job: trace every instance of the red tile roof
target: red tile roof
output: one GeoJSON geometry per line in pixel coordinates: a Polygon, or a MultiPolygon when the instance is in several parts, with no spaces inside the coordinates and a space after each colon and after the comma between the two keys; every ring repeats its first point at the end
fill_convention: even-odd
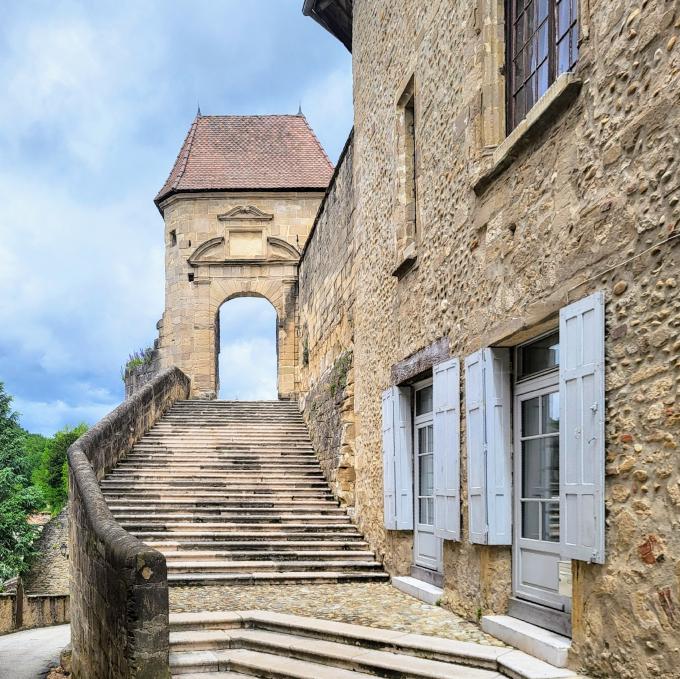
{"type": "Polygon", "coordinates": [[[190,191],[223,190],[311,189],[326,190],[334,169],[304,115],[226,116],[207,116],[197,115],[192,124],[169,177],[155,199],[157,204],[172,193],[190,191]]]}

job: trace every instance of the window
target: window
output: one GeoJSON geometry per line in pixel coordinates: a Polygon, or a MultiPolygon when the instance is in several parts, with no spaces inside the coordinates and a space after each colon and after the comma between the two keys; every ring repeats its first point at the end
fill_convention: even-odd
{"type": "Polygon", "coordinates": [[[177,244],[177,239],[176,230],[171,230],[169,234],[170,236],[170,242],[171,246],[176,246],[177,244]]]}
{"type": "Polygon", "coordinates": [[[577,0],[506,0],[507,88],[507,132],[512,131],[561,73],[572,70],[578,58],[578,9],[577,0]]]}

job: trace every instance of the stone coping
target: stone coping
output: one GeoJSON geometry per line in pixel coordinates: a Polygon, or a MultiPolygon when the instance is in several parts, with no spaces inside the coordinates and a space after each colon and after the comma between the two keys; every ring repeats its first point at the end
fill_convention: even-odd
{"type": "Polygon", "coordinates": [[[497,146],[493,152],[491,165],[473,179],[472,188],[477,195],[481,195],[485,191],[495,178],[499,176],[540,132],[550,125],[554,119],[574,101],[582,86],[582,80],[572,72],[566,72],[561,74],[502,143],[497,146]]]}
{"type": "Polygon", "coordinates": [[[562,679],[575,678],[580,676],[570,670],[556,667],[513,648],[491,646],[393,630],[376,628],[326,620],[267,611],[251,610],[243,611],[205,612],[170,614],[171,638],[185,642],[190,641],[192,632],[200,635],[199,630],[226,630],[244,628],[254,628],[331,641],[341,641],[355,647],[359,645],[421,657],[426,656],[437,660],[494,670],[514,679],[562,679]]]}
{"type": "Polygon", "coordinates": [[[78,676],[98,676],[114,670],[121,677],[168,677],[167,617],[168,613],[167,570],[164,556],[125,531],[113,518],[98,483],[155,423],[174,402],[189,397],[190,379],[176,367],[162,372],[100,421],[69,448],[69,518],[70,530],[72,635],[74,672],[78,676]]]}

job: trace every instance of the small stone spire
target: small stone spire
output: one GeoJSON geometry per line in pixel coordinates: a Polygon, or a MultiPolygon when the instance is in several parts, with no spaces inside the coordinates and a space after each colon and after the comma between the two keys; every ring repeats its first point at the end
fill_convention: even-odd
{"type": "Polygon", "coordinates": [[[202,115],[200,107],[200,102],[197,102],[197,112],[196,117],[199,117],[199,119],[202,115]]]}
{"type": "Polygon", "coordinates": [[[298,116],[302,116],[304,115],[302,109],[301,102],[300,100],[299,109],[297,114],[298,116]]]}

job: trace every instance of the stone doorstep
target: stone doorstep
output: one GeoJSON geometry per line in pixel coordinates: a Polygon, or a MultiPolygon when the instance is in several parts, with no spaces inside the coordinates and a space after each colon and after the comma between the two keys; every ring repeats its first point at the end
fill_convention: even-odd
{"type": "Polygon", "coordinates": [[[391,581],[392,585],[398,590],[430,605],[436,605],[441,600],[444,590],[434,585],[409,576],[392,576],[391,581]]]}
{"type": "MultiPolygon", "coordinates": [[[[570,670],[556,667],[521,651],[418,634],[369,627],[268,611],[250,611],[237,612],[207,612],[170,614],[171,644],[176,640],[186,643],[190,637],[174,637],[176,632],[189,632],[203,630],[233,630],[241,628],[271,631],[323,641],[335,641],[354,647],[361,646],[371,652],[387,647],[390,655],[401,654],[399,668],[403,668],[403,655],[471,666],[497,671],[513,679],[564,679],[578,676],[570,670]]],[[[214,643],[216,637],[203,637],[203,641],[214,643]]],[[[469,672],[459,676],[466,677],[470,676],[469,672]]]]}
{"type": "Polygon", "coordinates": [[[505,615],[490,615],[482,617],[481,624],[483,631],[520,650],[557,667],[566,667],[569,649],[571,648],[571,639],[518,619],[505,615]]]}

